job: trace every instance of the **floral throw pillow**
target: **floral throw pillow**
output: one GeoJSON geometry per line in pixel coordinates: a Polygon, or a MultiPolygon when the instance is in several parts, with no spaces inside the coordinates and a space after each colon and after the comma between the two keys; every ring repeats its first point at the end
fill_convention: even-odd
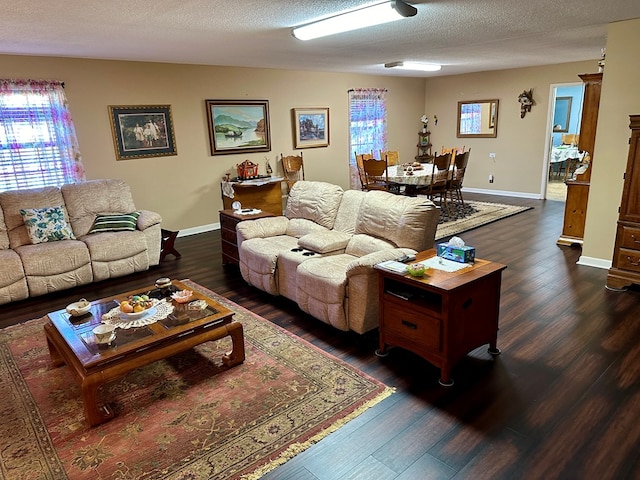
{"type": "Polygon", "coordinates": [[[64,210],[62,206],[25,209],[21,209],[20,212],[32,243],[33,244],[71,239],[75,239],[73,232],[66,220],[64,210]]]}

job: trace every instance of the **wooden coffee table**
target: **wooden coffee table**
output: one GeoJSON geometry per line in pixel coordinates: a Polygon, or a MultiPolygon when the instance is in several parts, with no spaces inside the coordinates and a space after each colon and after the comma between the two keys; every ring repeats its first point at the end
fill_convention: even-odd
{"type": "MultiPolygon", "coordinates": [[[[66,364],[71,370],[80,385],[86,420],[90,426],[98,425],[112,418],[114,414],[107,404],[98,405],[97,391],[103,385],[121,377],[132,370],[179,353],[205,342],[217,340],[229,336],[232,341],[232,351],[223,357],[223,362],[228,368],[242,363],[245,358],[243,328],[240,323],[233,321],[233,312],[206,296],[194,290],[192,300],[205,300],[207,307],[202,310],[190,310],[188,304],[178,304],[172,301],[175,308],[172,314],[149,325],[125,329],[117,328],[115,341],[107,345],[98,344],[92,332],[93,328],[100,323],[103,315],[117,306],[115,300],[121,301],[130,295],[149,292],[158,293],[154,286],[145,288],[98,300],[93,302],[89,313],[80,317],[72,317],[63,309],[48,314],[49,321],[44,328],[51,358],[55,366],[66,364]]],[[[174,280],[173,285],[178,289],[189,289],[186,285],[174,280]]]]}

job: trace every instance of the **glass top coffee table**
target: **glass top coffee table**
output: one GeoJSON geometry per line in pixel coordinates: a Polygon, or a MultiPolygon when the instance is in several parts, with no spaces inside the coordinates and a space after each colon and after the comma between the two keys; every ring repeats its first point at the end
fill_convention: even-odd
{"type": "MultiPolygon", "coordinates": [[[[128,328],[116,328],[115,339],[108,343],[99,343],[91,330],[102,322],[103,314],[109,316],[117,306],[117,302],[124,300],[131,295],[148,293],[152,297],[162,297],[161,291],[152,286],[91,302],[91,310],[85,315],[73,317],[63,309],[48,314],[49,320],[44,329],[51,358],[55,366],[66,364],[80,385],[86,420],[90,426],[98,425],[112,418],[115,413],[106,405],[98,405],[97,392],[100,386],[123,376],[130,371],[189,349],[204,342],[217,340],[229,336],[232,341],[232,351],[223,357],[223,362],[228,368],[242,363],[245,358],[243,328],[239,322],[233,321],[234,312],[195,290],[189,303],[179,304],[169,298],[162,300],[171,306],[161,306],[167,311],[173,307],[173,311],[166,316],[146,325],[136,326],[125,324],[128,328]],[[202,300],[198,309],[191,301],[202,300]]],[[[189,288],[178,281],[173,281],[174,288],[180,290],[189,288]]]]}

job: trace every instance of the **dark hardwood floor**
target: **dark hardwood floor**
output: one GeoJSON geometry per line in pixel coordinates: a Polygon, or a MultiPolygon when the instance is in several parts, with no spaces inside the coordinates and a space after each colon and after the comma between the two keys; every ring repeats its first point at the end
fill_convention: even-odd
{"type": "Polygon", "coordinates": [[[376,358],[377,332],[362,336],[339,332],[301,312],[294,303],[282,298],[272,297],[246,285],[234,267],[221,267],[220,231],[178,238],[175,246],[183,255],[179,260],[172,257],[150,271],[11,304],[0,307],[1,328],[40,316],[81,298],[94,299],[152,283],[157,277],[189,278],[263,316],[396,389],[396,393],[263,478],[272,480],[473,479],[640,479],[640,294],[637,288],[619,294],[605,289],[606,270],[576,265],[582,250],[555,245],[561,231],[564,203],[500,197],[466,193],[465,198],[535,206],[529,211],[462,234],[467,243],[476,247],[478,257],[507,264],[503,277],[498,345],[504,353],[494,360],[486,351],[486,346],[476,350],[452,370],[455,386],[448,388],[438,385],[439,371],[416,355],[396,348],[385,359],[376,358]]]}

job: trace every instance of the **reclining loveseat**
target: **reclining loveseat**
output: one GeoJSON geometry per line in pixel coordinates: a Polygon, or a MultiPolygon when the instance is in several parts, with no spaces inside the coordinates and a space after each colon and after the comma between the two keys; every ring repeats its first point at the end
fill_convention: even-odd
{"type": "Polygon", "coordinates": [[[361,334],[378,327],[378,285],[374,265],[383,261],[397,259],[433,247],[439,216],[439,208],[425,197],[405,197],[381,191],[344,190],[338,186],[323,182],[297,181],[290,191],[284,215],[240,222],[237,226],[237,234],[241,275],[248,283],[273,295],[282,295],[296,302],[303,311],[343,331],[351,330],[361,334]]]}
{"type": "Polygon", "coordinates": [[[0,304],[6,303],[144,270],[159,263],[161,244],[161,217],[158,213],[136,209],[129,186],[123,180],[103,179],[52,187],[7,191],[0,193],[0,304]]]}

